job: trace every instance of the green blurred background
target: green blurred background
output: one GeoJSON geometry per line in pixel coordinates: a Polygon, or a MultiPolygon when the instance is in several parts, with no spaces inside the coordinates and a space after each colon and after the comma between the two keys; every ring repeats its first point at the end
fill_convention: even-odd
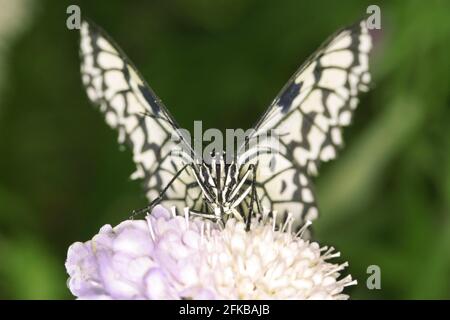
{"type": "Polygon", "coordinates": [[[194,120],[203,120],[203,128],[248,128],[254,123],[298,66],[334,31],[364,16],[368,5],[377,3],[381,8],[383,30],[372,60],[374,88],[362,98],[352,126],[345,131],[346,146],[337,160],[322,166],[320,175],[316,180],[321,217],[315,224],[317,241],[335,246],[342,252],[342,261],[350,261],[349,271],[360,283],[348,290],[353,299],[411,299],[450,298],[450,70],[450,3],[446,1],[271,1],[249,0],[103,1],[0,0],[0,298],[36,299],[72,298],[66,286],[65,257],[70,243],[89,240],[104,224],[116,224],[127,217],[131,210],[147,204],[138,182],[128,180],[134,169],[129,150],[119,151],[116,133],[107,127],[102,117],[89,103],[81,85],[78,54],[78,33],[65,28],[68,4],[79,4],[82,12],[107,30],[128,54],[183,128],[192,128],[194,120]],[[381,290],[368,290],[365,285],[368,265],[381,266],[381,290]]]}

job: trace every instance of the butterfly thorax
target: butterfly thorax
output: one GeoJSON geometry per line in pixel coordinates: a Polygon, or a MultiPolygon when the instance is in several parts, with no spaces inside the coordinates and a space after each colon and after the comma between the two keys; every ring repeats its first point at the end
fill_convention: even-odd
{"type": "Polygon", "coordinates": [[[230,216],[234,216],[239,219],[243,219],[242,215],[236,209],[243,200],[251,192],[251,187],[247,183],[251,171],[243,172],[244,170],[233,161],[227,164],[223,156],[215,156],[209,161],[199,161],[191,168],[198,183],[202,190],[202,195],[213,218],[220,220],[225,220],[230,216]]]}

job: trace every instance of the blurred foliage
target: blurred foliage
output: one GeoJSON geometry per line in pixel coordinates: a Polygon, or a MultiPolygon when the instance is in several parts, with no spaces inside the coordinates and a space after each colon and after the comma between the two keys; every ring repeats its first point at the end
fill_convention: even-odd
{"type": "MultiPolygon", "coordinates": [[[[101,115],[90,106],[82,88],[79,75],[78,34],[65,28],[66,6],[77,2],[85,14],[102,26],[119,42],[182,126],[191,129],[195,120],[203,120],[203,128],[246,128],[251,126],[294,71],[323,40],[340,27],[356,21],[373,1],[325,1],[187,0],[161,1],[35,1],[27,3],[34,8],[27,29],[16,41],[9,42],[7,68],[0,71],[4,80],[0,108],[0,298],[69,298],[64,263],[68,246],[75,241],[87,241],[104,224],[116,224],[128,216],[131,210],[146,205],[139,183],[129,181],[129,174],[134,170],[129,151],[119,152],[116,134],[104,124],[101,115]]],[[[350,262],[350,272],[359,280],[359,285],[348,290],[353,299],[417,299],[450,298],[450,138],[448,126],[450,122],[450,19],[450,4],[445,1],[398,1],[375,2],[381,7],[383,29],[372,60],[373,89],[362,98],[353,125],[345,131],[346,146],[338,160],[322,166],[320,176],[316,180],[321,217],[315,224],[315,237],[323,244],[332,244],[342,252],[342,259],[350,262]],[[373,264],[381,266],[382,275],[381,290],[368,290],[365,285],[367,277],[366,267],[373,264]]]]}

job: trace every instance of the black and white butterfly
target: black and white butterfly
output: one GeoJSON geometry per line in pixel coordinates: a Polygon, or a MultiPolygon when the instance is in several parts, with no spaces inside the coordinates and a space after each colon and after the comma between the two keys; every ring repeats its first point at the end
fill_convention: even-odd
{"type": "Polygon", "coordinates": [[[277,96],[254,128],[253,132],[239,148],[232,162],[227,162],[221,157],[205,162],[193,151],[174,120],[160,100],[146,83],[132,63],[106,33],[90,22],[84,21],[81,27],[80,51],[82,80],[90,100],[99,106],[109,126],[118,130],[119,143],[125,143],[131,148],[137,169],[131,177],[143,179],[146,195],[151,203],[161,202],[167,206],[174,206],[180,211],[187,206],[193,211],[224,222],[231,215],[249,222],[252,212],[265,209],[276,213],[279,221],[285,220],[289,213],[295,229],[301,226],[305,219],[314,220],[318,214],[311,178],[317,174],[320,163],[334,159],[342,143],[342,128],[350,124],[353,113],[357,105],[359,92],[368,90],[370,75],[368,71],[368,55],[371,48],[371,38],[364,21],[339,31],[327,41],[302,65],[277,96]],[[182,143],[184,151],[175,156],[172,151],[182,143]]]}

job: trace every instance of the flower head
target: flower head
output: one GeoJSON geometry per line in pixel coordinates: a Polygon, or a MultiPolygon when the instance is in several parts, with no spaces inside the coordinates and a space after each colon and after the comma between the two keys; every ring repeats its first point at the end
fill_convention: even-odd
{"type": "Polygon", "coordinates": [[[348,264],[334,265],[327,260],[340,256],[332,248],[320,247],[317,243],[304,240],[301,236],[275,229],[272,218],[252,219],[250,230],[246,231],[245,223],[230,218],[224,226],[203,219],[190,217],[187,211],[185,217],[172,215],[161,206],[157,206],[145,220],[132,220],[124,221],[114,228],[109,225],[104,226],[93,239],[85,243],[75,242],[69,249],[66,264],[66,268],[70,276],[68,286],[74,295],[82,299],[179,299],[183,298],[196,299],[345,299],[349,297],[342,293],[344,287],[356,283],[348,276],[340,279],[340,273],[348,264]]]}

